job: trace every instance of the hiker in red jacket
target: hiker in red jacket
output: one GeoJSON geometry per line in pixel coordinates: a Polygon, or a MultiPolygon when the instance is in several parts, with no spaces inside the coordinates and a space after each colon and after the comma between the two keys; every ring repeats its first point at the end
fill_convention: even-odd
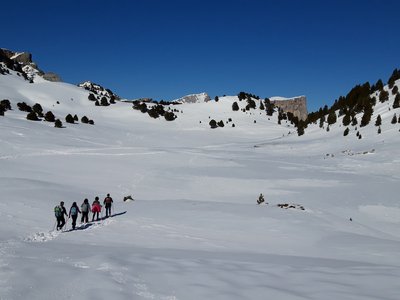
{"type": "Polygon", "coordinates": [[[113,200],[110,196],[110,194],[107,194],[107,197],[104,199],[103,204],[105,205],[106,213],[106,219],[109,216],[111,216],[111,209],[113,201],[113,200]]]}
{"type": "Polygon", "coordinates": [[[92,222],[94,221],[95,217],[96,213],[97,215],[97,222],[99,219],[99,214],[101,211],[101,205],[99,201],[99,197],[95,197],[95,199],[92,204],[92,214],[93,212],[92,222]]]}

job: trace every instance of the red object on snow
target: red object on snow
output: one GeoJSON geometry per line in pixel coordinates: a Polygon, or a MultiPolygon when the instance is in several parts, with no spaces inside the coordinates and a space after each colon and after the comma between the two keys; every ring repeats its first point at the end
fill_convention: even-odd
{"type": "Polygon", "coordinates": [[[92,211],[93,213],[100,212],[101,212],[101,205],[97,203],[96,203],[92,205],[92,211]]]}

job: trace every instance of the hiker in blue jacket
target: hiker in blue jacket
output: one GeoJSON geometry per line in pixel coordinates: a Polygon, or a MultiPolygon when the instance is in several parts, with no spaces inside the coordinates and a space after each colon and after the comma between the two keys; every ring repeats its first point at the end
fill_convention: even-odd
{"type": "Polygon", "coordinates": [[[65,220],[64,215],[68,216],[66,209],[64,206],[64,202],[62,200],[59,205],[54,208],[55,216],[57,220],[57,230],[61,230],[65,224],[65,220]]]}
{"type": "Polygon", "coordinates": [[[75,229],[76,225],[76,221],[78,216],[78,213],[82,213],[81,212],[78,207],[76,202],[73,202],[73,203],[70,209],[69,213],[69,217],[72,217],[72,229],[75,229]]]}

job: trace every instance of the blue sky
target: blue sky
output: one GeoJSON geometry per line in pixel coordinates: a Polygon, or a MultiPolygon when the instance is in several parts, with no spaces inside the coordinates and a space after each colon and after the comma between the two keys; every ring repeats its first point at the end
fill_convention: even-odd
{"type": "Polygon", "coordinates": [[[5,1],[2,5],[2,22],[1,47],[19,51],[30,51],[41,69],[58,73],[64,81],[75,84],[87,80],[96,82],[127,98],[151,97],[155,99],[171,100],[189,93],[208,92],[212,98],[216,95],[235,95],[242,90],[262,97],[307,95],[309,111],[315,110],[326,104],[330,105],[338,96],[346,94],[354,85],[368,81],[374,83],[380,78],[385,82],[395,68],[400,68],[400,52],[399,23],[400,1],[369,0],[283,1],[254,0],[208,1],[153,0],[131,1],[50,1],[5,1]]]}

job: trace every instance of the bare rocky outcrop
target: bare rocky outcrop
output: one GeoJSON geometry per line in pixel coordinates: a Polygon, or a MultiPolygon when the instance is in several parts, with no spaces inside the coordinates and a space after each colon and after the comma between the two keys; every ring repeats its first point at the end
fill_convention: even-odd
{"type": "Polygon", "coordinates": [[[59,75],[53,72],[48,72],[44,74],[43,77],[45,80],[55,82],[60,82],[62,81],[59,75]]]}
{"type": "Polygon", "coordinates": [[[299,118],[300,120],[304,120],[308,117],[307,104],[306,97],[304,96],[300,96],[298,97],[289,98],[271,97],[270,99],[271,103],[275,105],[276,107],[280,108],[285,112],[289,112],[293,113],[294,116],[299,118]]]}
{"type": "Polygon", "coordinates": [[[211,99],[207,93],[202,93],[198,94],[195,94],[187,95],[181,98],[177,99],[171,102],[183,104],[184,103],[201,103],[210,101],[211,99]]]}
{"type": "Polygon", "coordinates": [[[45,73],[41,70],[39,68],[36,63],[32,61],[32,54],[28,52],[16,52],[6,49],[0,48],[0,61],[4,61],[13,64],[17,64],[18,68],[24,70],[22,71],[26,73],[26,77],[30,80],[34,80],[32,79],[36,76],[42,76],[45,80],[58,82],[62,79],[55,73],[51,72],[45,73]]]}

